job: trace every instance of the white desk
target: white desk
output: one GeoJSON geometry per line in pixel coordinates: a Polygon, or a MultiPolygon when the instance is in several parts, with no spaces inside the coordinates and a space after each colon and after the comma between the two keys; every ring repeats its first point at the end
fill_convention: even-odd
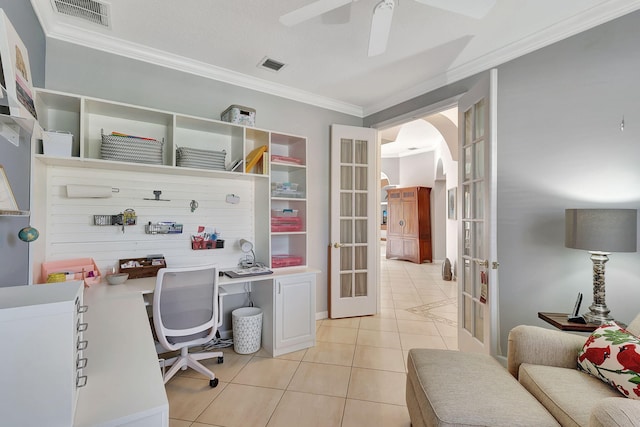
{"type": "MultiPolygon", "coordinates": [[[[320,270],[304,267],[297,268],[274,269],[272,274],[245,277],[241,278],[217,277],[221,296],[246,292],[245,284],[250,283],[253,302],[263,310],[262,346],[271,356],[276,356],[310,347],[315,345],[315,279],[320,270]]],[[[111,285],[101,283],[85,290],[85,295],[90,295],[94,298],[120,298],[142,293],[147,305],[151,304],[150,295],[154,292],[156,277],[151,278],[131,279],[120,285],[111,285]]]]}

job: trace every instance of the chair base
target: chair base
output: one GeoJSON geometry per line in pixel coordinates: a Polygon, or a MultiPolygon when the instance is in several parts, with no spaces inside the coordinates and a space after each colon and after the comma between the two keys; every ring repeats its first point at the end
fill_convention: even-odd
{"type": "Polygon", "coordinates": [[[182,347],[180,356],[166,360],[164,364],[171,367],[164,375],[164,381],[165,385],[179,370],[186,370],[187,368],[191,368],[209,378],[211,387],[217,386],[218,382],[213,372],[198,361],[217,357],[220,364],[224,355],[223,351],[213,352],[188,353],[188,347],[182,347]]]}

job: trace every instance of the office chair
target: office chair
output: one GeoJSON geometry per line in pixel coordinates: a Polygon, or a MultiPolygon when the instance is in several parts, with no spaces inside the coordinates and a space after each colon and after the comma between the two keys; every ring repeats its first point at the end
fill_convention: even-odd
{"type": "Polygon", "coordinates": [[[164,375],[165,385],[180,369],[184,370],[189,367],[209,377],[211,387],[216,387],[219,381],[215,374],[198,361],[200,360],[217,357],[219,363],[223,363],[223,352],[201,352],[189,353],[189,348],[207,343],[213,339],[222,321],[218,290],[217,272],[215,266],[209,266],[181,268],[163,268],[158,271],[153,302],[153,321],[157,337],[161,345],[168,351],[180,350],[180,356],[169,359],[164,364],[172,366],[164,375]]]}

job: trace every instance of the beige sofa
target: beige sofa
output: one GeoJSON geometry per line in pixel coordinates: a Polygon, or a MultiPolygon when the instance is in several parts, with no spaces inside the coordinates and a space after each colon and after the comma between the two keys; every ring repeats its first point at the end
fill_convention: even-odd
{"type": "MultiPolygon", "coordinates": [[[[640,401],[623,397],[620,393],[600,380],[577,369],[578,352],[586,341],[586,336],[531,326],[518,326],[509,333],[508,371],[491,356],[445,350],[415,349],[410,350],[407,362],[406,402],[413,427],[436,426],[587,426],[591,427],[610,426],[640,426],[640,401]]],[[[626,329],[640,336],[640,315],[626,329]]]]}

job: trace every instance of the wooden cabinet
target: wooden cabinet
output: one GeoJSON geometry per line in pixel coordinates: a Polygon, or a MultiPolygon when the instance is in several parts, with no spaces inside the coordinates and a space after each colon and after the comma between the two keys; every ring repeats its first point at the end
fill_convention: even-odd
{"type": "Polygon", "coordinates": [[[431,225],[430,212],[430,194],[431,188],[425,187],[409,187],[405,188],[397,188],[388,190],[388,211],[386,257],[406,260],[417,263],[425,261],[432,261],[431,225]]]}

